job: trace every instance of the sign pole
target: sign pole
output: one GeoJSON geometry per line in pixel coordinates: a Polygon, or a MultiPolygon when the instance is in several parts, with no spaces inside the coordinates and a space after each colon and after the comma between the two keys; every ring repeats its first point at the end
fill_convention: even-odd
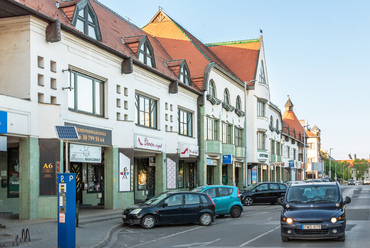
{"type": "Polygon", "coordinates": [[[65,157],[66,163],[66,168],[65,172],[67,173],[71,173],[69,171],[68,156],[68,140],[66,140],[65,144],[66,142],[66,149],[65,147],[66,151],[66,159],[65,157]]]}

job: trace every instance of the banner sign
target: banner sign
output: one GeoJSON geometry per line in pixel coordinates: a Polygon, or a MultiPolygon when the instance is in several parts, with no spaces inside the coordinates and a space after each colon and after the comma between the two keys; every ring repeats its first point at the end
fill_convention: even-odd
{"type": "Polygon", "coordinates": [[[166,159],[167,163],[167,189],[175,189],[176,187],[176,163],[172,160],[169,158],[166,159]]]}
{"type": "Polygon", "coordinates": [[[199,150],[198,146],[191,145],[183,143],[179,143],[179,145],[180,157],[183,158],[193,156],[198,156],[199,154],[199,150]]]}
{"type": "Polygon", "coordinates": [[[53,195],[57,195],[57,161],[59,158],[58,149],[59,151],[59,144],[50,142],[51,141],[39,140],[40,150],[40,170],[39,191],[39,195],[42,196],[53,195]]]}
{"type": "Polygon", "coordinates": [[[135,147],[138,148],[153,150],[158,151],[164,151],[165,147],[164,149],[165,146],[162,140],[144,136],[139,135],[135,135],[135,147]]]}
{"type": "Polygon", "coordinates": [[[74,124],[72,123],[65,123],[66,126],[75,126],[79,135],[80,140],[79,138],[78,142],[80,142],[90,144],[96,144],[110,146],[112,145],[112,131],[110,130],[103,129],[86,126],[74,124]]]}
{"type": "Polygon", "coordinates": [[[89,146],[71,144],[70,147],[70,161],[72,162],[93,163],[101,163],[101,147],[89,146]]]}
{"type": "Polygon", "coordinates": [[[0,112],[0,133],[6,134],[7,132],[7,112],[1,111],[0,112]]]}
{"type": "Polygon", "coordinates": [[[127,192],[132,191],[133,187],[133,180],[132,169],[130,165],[130,160],[128,157],[121,153],[119,153],[119,191],[122,192],[127,192]]]}

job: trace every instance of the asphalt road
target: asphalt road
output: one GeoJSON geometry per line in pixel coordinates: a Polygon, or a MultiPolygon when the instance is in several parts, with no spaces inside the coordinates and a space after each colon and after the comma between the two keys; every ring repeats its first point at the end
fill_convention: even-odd
{"type": "Polygon", "coordinates": [[[226,216],[222,218],[217,218],[215,222],[210,226],[201,226],[196,224],[182,225],[157,226],[153,229],[145,230],[138,226],[124,226],[113,234],[111,241],[107,246],[116,248],[121,247],[140,248],[171,247],[176,248],[195,247],[285,247],[368,247],[370,242],[370,221],[369,217],[370,209],[370,186],[355,185],[357,186],[342,186],[343,197],[348,196],[352,197],[352,202],[347,205],[347,217],[346,242],[341,242],[330,240],[319,240],[315,241],[307,240],[295,240],[285,243],[282,242],[280,236],[280,227],[279,218],[282,207],[279,205],[257,205],[245,207],[241,217],[236,219],[226,216]]]}

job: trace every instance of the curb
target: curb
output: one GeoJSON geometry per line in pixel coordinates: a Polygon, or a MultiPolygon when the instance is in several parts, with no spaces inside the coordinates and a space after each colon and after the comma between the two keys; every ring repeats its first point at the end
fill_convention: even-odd
{"type": "Polygon", "coordinates": [[[102,248],[106,246],[109,242],[113,233],[122,227],[122,224],[118,224],[120,225],[117,225],[113,227],[106,232],[106,234],[102,240],[97,244],[89,247],[90,248],[102,248]]]}

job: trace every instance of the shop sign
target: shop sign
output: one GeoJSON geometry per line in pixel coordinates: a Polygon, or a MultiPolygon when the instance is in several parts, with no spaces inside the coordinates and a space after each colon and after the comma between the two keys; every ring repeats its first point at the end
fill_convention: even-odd
{"type": "Polygon", "coordinates": [[[267,161],[268,159],[268,154],[266,153],[261,152],[259,153],[258,154],[258,160],[261,161],[267,161]]]}
{"type": "Polygon", "coordinates": [[[210,166],[217,166],[218,160],[214,159],[212,159],[208,158],[207,161],[207,165],[210,166]]]}
{"type": "Polygon", "coordinates": [[[71,162],[92,163],[101,163],[101,147],[89,146],[71,144],[70,147],[70,160],[71,162]]]}
{"type": "Polygon", "coordinates": [[[0,112],[0,133],[6,134],[7,132],[7,112],[1,111],[0,112]]]}
{"type": "Polygon", "coordinates": [[[241,168],[243,163],[239,162],[235,162],[235,167],[237,168],[241,168]]]}
{"type": "Polygon", "coordinates": [[[267,170],[267,165],[262,165],[262,170],[267,170]]]}
{"type": "Polygon", "coordinates": [[[270,165],[277,166],[282,166],[285,164],[282,162],[274,162],[269,164],[272,164],[270,165]]]}
{"type": "Polygon", "coordinates": [[[129,192],[133,190],[133,172],[132,174],[133,169],[131,165],[130,164],[130,160],[128,157],[121,153],[119,153],[119,191],[122,192],[129,192]]]}
{"type": "Polygon", "coordinates": [[[222,156],[223,158],[223,164],[232,164],[232,155],[224,155],[222,156]]]}
{"type": "Polygon", "coordinates": [[[112,145],[112,131],[110,130],[103,129],[97,128],[81,125],[79,125],[71,123],[65,123],[66,126],[75,126],[79,135],[79,139],[78,142],[90,144],[93,144],[110,146],[112,145]]]}
{"type": "Polygon", "coordinates": [[[49,142],[51,141],[40,140],[39,143],[40,147],[39,176],[40,177],[39,182],[39,196],[57,195],[57,165],[58,161],[57,160],[59,155],[57,150],[60,147],[56,146],[52,146],[54,145],[49,142]]]}
{"type": "Polygon", "coordinates": [[[179,143],[179,145],[180,157],[183,158],[193,156],[197,156],[199,155],[199,151],[198,146],[196,146],[188,144],[183,143],[179,143]]]}
{"type": "Polygon", "coordinates": [[[289,167],[294,167],[295,163],[294,162],[296,161],[292,160],[289,160],[289,167]]]}
{"type": "Polygon", "coordinates": [[[135,147],[138,148],[153,150],[158,151],[164,151],[164,144],[162,140],[157,139],[145,136],[137,135],[135,135],[135,147]]]}
{"type": "Polygon", "coordinates": [[[257,181],[257,166],[254,166],[252,169],[252,183],[256,183],[257,181]]]}

